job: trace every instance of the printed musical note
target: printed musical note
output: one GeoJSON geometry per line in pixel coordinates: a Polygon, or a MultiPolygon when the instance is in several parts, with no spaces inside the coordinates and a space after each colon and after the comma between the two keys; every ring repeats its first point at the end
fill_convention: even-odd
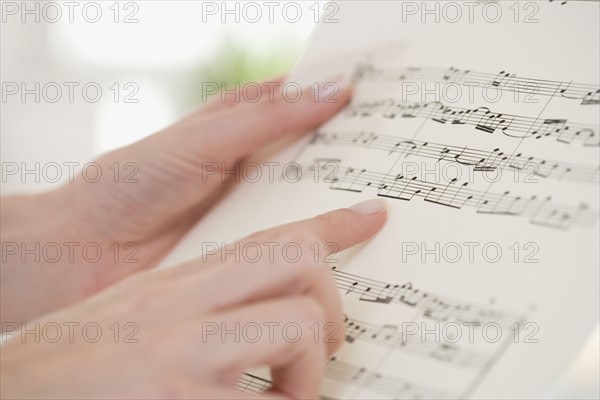
{"type": "Polygon", "coordinates": [[[553,138],[560,143],[570,144],[574,142],[582,142],[582,146],[600,146],[598,126],[578,123],[571,123],[564,119],[545,119],[501,113],[492,111],[487,107],[479,107],[472,109],[467,109],[447,106],[440,102],[418,103],[405,103],[391,99],[353,103],[348,105],[344,112],[347,117],[359,117],[363,118],[379,116],[392,119],[397,118],[405,118],[405,110],[410,110],[410,117],[427,119],[442,124],[448,123],[472,126],[479,131],[490,134],[500,132],[506,136],[521,139],[533,138],[538,139],[549,137],[553,138]]]}
{"type": "Polygon", "coordinates": [[[390,375],[377,372],[339,360],[334,356],[328,363],[326,367],[326,377],[340,382],[355,385],[369,390],[375,392],[390,396],[395,399],[406,398],[416,399],[419,398],[448,398],[450,394],[434,390],[427,386],[406,380],[390,375]]]}
{"type": "Polygon", "coordinates": [[[515,74],[503,70],[497,73],[480,72],[469,70],[464,70],[453,67],[448,69],[429,67],[391,67],[379,68],[365,62],[361,67],[361,74],[355,77],[360,81],[374,80],[395,81],[447,81],[481,87],[493,87],[499,90],[534,95],[540,95],[554,97],[561,97],[567,99],[580,101],[580,105],[595,105],[600,104],[600,89],[598,84],[575,83],[570,81],[560,81],[546,80],[534,78],[520,77],[515,74]]]}
{"type": "Polygon", "coordinates": [[[503,320],[515,322],[521,318],[514,313],[498,310],[493,307],[466,302],[444,296],[423,292],[413,287],[409,282],[402,285],[385,283],[339,270],[336,266],[331,268],[337,287],[346,295],[356,295],[360,301],[367,301],[372,302],[374,298],[370,298],[364,293],[388,293],[384,296],[378,296],[383,301],[375,301],[379,303],[406,306],[422,311],[422,316],[437,321],[477,322],[483,325],[488,322],[497,322],[503,320]]]}
{"type": "Polygon", "coordinates": [[[577,205],[563,204],[548,200],[541,200],[534,196],[528,198],[515,195],[509,192],[499,194],[487,191],[485,192],[468,188],[466,184],[460,184],[454,180],[448,183],[439,183],[420,180],[415,177],[407,179],[402,176],[390,176],[384,173],[371,172],[363,168],[341,167],[338,180],[330,185],[330,189],[360,192],[369,187],[378,189],[378,196],[400,200],[409,201],[416,197],[423,197],[426,202],[458,209],[469,207],[477,208],[477,214],[516,216],[530,218],[531,222],[537,225],[564,230],[574,227],[590,228],[596,225],[598,218],[598,210],[593,209],[584,203],[577,205]]]}
{"type": "Polygon", "coordinates": [[[463,348],[459,344],[433,340],[423,340],[422,335],[407,334],[403,332],[400,326],[391,324],[378,325],[358,320],[345,316],[344,321],[346,329],[346,341],[351,345],[358,340],[392,349],[399,352],[407,352],[416,356],[452,364],[460,368],[473,369],[483,368],[493,358],[494,354],[473,351],[468,348],[463,348]]]}
{"type": "Polygon", "coordinates": [[[600,166],[595,166],[543,159],[518,153],[513,155],[506,154],[498,148],[487,150],[478,149],[467,146],[455,146],[387,135],[376,134],[372,132],[356,131],[332,131],[318,130],[310,142],[314,144],[339,145],[347,145],[385,151],[390,155],[402,155],[406,158],[415,156],[442,161],[449,161],[472,167],[474,171],[479,172],[516,169],[523,170],[529,175],[536,177],[553,179],[598,185],[600,176],[600,166]]]}
{"type": "MultiPolygon", "coordinates": [[[[391,396],[393,398],[445,398],[449,397],[448,393],[441,392],[432,390],[423,385],[413,383],[393,376],[372,371],[364,367],[358,366],[339,360],[335,357],[332,357],[327,364],[325,372],[325,377],[341,382],[366,387],[375,392],[391,396]]],[[[255,394],[261,394],[272,386],[272,382],[268,380],[249,373],[244,373],[236,383],[235,388],[241,392],[255,394]]]]}
{"type": "MultiPolygon", "coordinates": [[[[581,21],[592,21],[589,3],[555,2],[539,20],[539,27],[547,23],[545,37],[559,40],[538,41],[534,53],[520,47],[514,53],[505,51],[523,45],[495,34],[481,38],[461,34],[461,29],[439,29],[438,23],[429,27],[445,40],[412,41],[392,32],[395,21],[383,11],[400,8],[393,2],[384,2],[377,22],[366,22],[376,36],[380,30],[386,34],[354,56],[369,59],[353,69],[353,102],[319,128],[309,142],[300,142],[292,160],[311,171],[302,177],[327,176],[326,186],[295,185],[289,193],[313,196],[317,213],[323,204],[342,205],[356,197],[379,196],[389,198],[390,222],[377,238],[331,269],[345,309],[345,339],[339,352],[327,364],[323,389],[328,395],[349,398],[471,398],[482,392],[492,398],[500,380],[517,382],[520,366],[545,370],[545,366],[524,356],[525,346],[513,345],[517,337],[524,342],[522,321],[531,321],[542,329],[551,328],[557,335],[544,336],[546,354],[563,345],[566,353],[574,354],[570,311],[587,300],[572,284],[565,294],[556,295],[556,283],[566,276],[588,291],[598,287],[584,282],[595,258],[588,254],[598,236],[597,188],[600,184],[600,164],[596,153],[600,144],[600,126],[594,112],[600,103],[600,87],[588,64],[581,64],[585,51],[595,54],[588,46],[572,46],[580,32],[576,29],[557,34],[554,23],[563,11],[565,17],[581,6],[581,21]],[[501,238],[516,242],[532,240],[543,245],[543,261],[525,267],[516,262],[489,263],[482,272],[479,261],[473,265],[421,258],[408,265],[399,264],[397,243],[412,237],[424,241],[480,238],[501,238]],[[427,327],[477,324],[476,337],[486,324],[498,324],[503,334],[499,342],[464,338],[453,342],[435,337],[407,336],[406,323],[423,324],[427,327]],[[417,83],[473,90],[473,100],[427,102],[431,89],[417,93],[427,100],[411,99],[406,86],[417,83]],[[486,43],[477,53],[466,48],[454,51],[452,63],[458,60],[466,67],[449,66],[447,44],[486,43]],[[404,59],[404,54],[414,55],[424,66],[392,67],[377,63],[404,59]],[[468,178],[454,178],[421,171],[439,171],[446,167],[468,173],[468,178]],[[541,64],[540,76],[521,77],[519,67],[533,71],[541,64]],[[495,184],[484,179],[504,171],[511,172],[495,184]],[[484,95],[488,91],[506,96],[496,103],[484,95]],[[414,159],[421,163],[419,177],[409,170],[414,159]],[[538,279],[550,268],[553,274],[546,283],[538,279]],[[377,29],[378,20],[386,20],[390,29],[377,29]],[[411,281],[394,282],[396,276],[409,276],[411,281]],[[399,215],[412,223],[397,225],[399,215]],[[515,357],[501,357],[509,347],[515,357]],[[335,174],[324,166],[329,163],[335,164],[335,174]],[[389,265],[374,265],[382,259],[389,260],[389,265]],[[518,58],[530,54],[537,62],[518,58]],[[486,381],[487,373],[499,374],[486,381]],[[468,68],[480,64],[480,71],[468,68]],[[498,362],[502,368],[490,368],[498,362]]],[[[244,375],[237,386],[249,392],[262,392],[272,384],[259,376],[244,375]]],[[[355,18],[343,29],[356,29],[363,14],[357,9],[344,11],[345,18],[355,18]]],[[[541,382],[518,382],[527,393],[542,392],[541,382]]],[[[264,197],[279,198],[277,191],[259,187],[264,197]]],[[[333,55],[341,53],[325,45],[315,53],[333,55]]],[[[339,64],[348,69],[349,54],[340,54],[339,64]]],[[[510,24],[512,39],[525,24],[510,24]]],[[[325,59],[316,56],[305,65],[319,65],[325,59]]],[[[352,36],[349,30],[335,38],[342,41],[352,36]]],[[[257,185],[242,192],[252,198],[257,185]]],[[[286,208],[290,198],[287,192],[280,205],[286,208]]],[[[586,322],[583,315],[576,318],[578,328],[586,322]]],[[[517,398],[518,389],[502,388],[517,398]]],[[[520,7],[520,19],[530,11],[520,7]]]]}

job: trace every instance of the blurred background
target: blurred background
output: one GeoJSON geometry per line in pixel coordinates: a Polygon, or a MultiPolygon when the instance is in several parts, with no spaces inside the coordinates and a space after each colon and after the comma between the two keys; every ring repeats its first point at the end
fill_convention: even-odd
{"type": "MultiPolygon", "coordinates": [[[[1,68],[3,87],[1,125],[2,133],[2,161],[11,162],[85,162],[98,154],[135,141],[168,125],[203,102],[203,82],[227,83],[256,81],[274,77],[290,69],[306,43],[324,2],[281,2],[268,14],[266,9],[244,8],[244,2],[157,1],[129,2],[76,2],[73,8],[59,2],[8,2],[2,1],[1,68]],[[7,94],[14,84],[20,86],[16,94],[7,94]],[[39,98],[33,93],[20,96],[28,90],[35,91],[37,82],[39,98]],[[102,90],[99,100],[94,103],[97,86],[102,90]],[[58,85],[63,94],[55,101],[58,85]],[[73,87],[73,99],[69,98],[69,87],[73,87]],[[214,7],[219,7],[218,13],[213,15],[214,7]],[[228,14],[222,15],[224,9],[232,12],[228,14]],[[291,3],[283,14],[287,3],[291,3]]],[[[3,193],[38,190],[51,183],[16,177],[1,180],[3,193]]]]}
{"type": "MultiPolygon", "coordinates": [[[[251,7],[242,10],[244,2],[156,1],[128,1],[72,2],[72,8],[61,2],[2,2],[1,61],[2,100],[0,114],[0,153],[3,165],[9,163],[30,168],[35,164],[74,162],[84,164],[99,154],[130,143],[163,128],[203,103],[206,93],[204,82],[233,84],[268,79],[291,69],[307,43],[326,2],[313,0],[300,2],[279,1],[272,14],[259,17],[251,7]],[[211,14],[215,5],[233,11],[223,19],[222,12],[211,14]],[[98,87],[102,91],[99,96],[94,93],[98,87]]],[[[573,365],[549,393],[548,398],[598,398],[598,339],[600,332],[596,330],[573,365]]],[[[30,192],[48,189],[60,183],[16,175],[5,176],[3,169],[2,195],[18,192],[30,192]]],[[[64,173],[60,182],[69,177],[64,173]]]]}

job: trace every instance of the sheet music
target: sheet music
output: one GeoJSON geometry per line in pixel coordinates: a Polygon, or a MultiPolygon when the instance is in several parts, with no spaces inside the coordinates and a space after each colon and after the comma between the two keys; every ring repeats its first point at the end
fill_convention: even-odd
{"type": "MultiPolygon", "coordinates": [[[[598,322],[599,286],[599,194],[600,160],[599,3],[593,1],[479,2],[471,22],[464,16],[457,23],[411,13],[423,2],[338,2],[337,23],[321,23],[291,79],[310,84],[343,70],[355,84],[353,102],[309,137],[271,158],[275,163],[297,165],[301,180],[243,183],[199,223],[163,264],[169,265],[199,256],[200,242],[229,242],[259,230],[379,196],[388,199],[390,217],[383,230],[367,243],[338,255],[331,268],[344,304],[347,341],[328,364],[322,390],[323,398],[435,398],[542,397],[559,377],[598,322]],[[503,14],[494,24],[482,17],[481,10],[492,2],[503,14]],[[525,23],[526,15],[536,23],[525,23]]],[[[237,385],[241,391],[260,392],[271,384],[266,374],[245,374],[237,385]]]]}

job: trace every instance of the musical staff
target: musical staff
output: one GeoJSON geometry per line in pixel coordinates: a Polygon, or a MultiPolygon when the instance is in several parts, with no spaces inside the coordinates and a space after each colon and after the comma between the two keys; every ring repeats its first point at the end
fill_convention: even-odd
{"type": "Polygon", "coordinates": [[[369,63],[363,63],[355,70],[354,79],[358,81],[428,81],[453,82],[461,84],[477,85],[483,87],[493,87],[499,90],[534,95],[540,95],[554,97],[561,97],[565,99],[580,101],[580,105],[600,105],[600,84],[577,83],[570,81],[558,81],[521,77],[508,71],[503,70],[497,73],[480,72],[452,67],[448,68],[422,67],[386,68],[376,67],[369,63]]]}
{"type": "Polygon", "coordinates": [[[246,393],[252,393],[257,394],[262,393],[271,387],[272,383],[271,381],[264,379],[252,374],[244,373],[238,380],[235,385],[235,388],[240,391],[246,393]]]}
{"type": "Polygon", "coordinates": [[[452,364],[461,368],[474,369],[480,369],[492,360],[493,354],[489,355],[472,351],[467,348],[461,347],[457,344],[443,341],[439,342],[433,340],[423,341],[420,336],[406,335],[402,330],[400,326],[392,324],[378,325],[350,318],[345,316],[346,336],[346,342],[351,343],[360,340],[386,347],[399,351],[405,351],[417,356],[421,356],[438,361],[452,364]]]}
{"type": "Polygon", "coordinates": [[[415,156],[442,161],[449,161],[472,167],[475,172],[502,170],[522,170],[530,177],[547,178],[598,185],[600,176],[600,166],[594,166],[549,160],[524,155],[520,153],[512,155],[505,153],[498,148],[487,150],[443,144],[361,131],[349,131],[329,132],[320,130],[316,132],[311,141],[314,144],[318,143],[330,145],[349,145],[387,151],[389,155],[394,154],[400,154],[406,157],[415,156]]]}
{"type": "MultiPolygon", "coordinates": [[[[255,375],[247,373],[244,373],[238,380],[235,385],[235,388],[239,391],[244,393],[259,394],[263,393],[267,390],[272,386],[272,382],[270,380],[264,379],[255,375]]],[[[322,400],[333,400],[332,398],[324,396],[318,397],[322,400]]]]}
{"type": "MultiPolygon", "coordinates": [[[[372,391],[390,396],[395,399],[445,398],[449,397],[448,393],[437,391],[419,384],[413,383],[394,376],[380,374],[380,373],[339,360],[335,357],[332,357],[327,364],[325,372],[326,377],[340,382],[365,387],[372,391]]],[[[241,392],[248,393],[259,394],[271,387],[272,382],[252,374],[244,373],[236,383],[235,388],[241,392]]]]}
{"type": "Polygon", "coordinates": [[[337,286],[346,296],[351,294],[357,296],[360,301],[364,301],[385,304],[398,304],[414,308],[420,311],[422,317],[441,322],[453,321],[462,322],[477,322],[483,325],[489,322],[509,321],[514,322],[520,320],[520,317],[514,314],[498,310],[491,306],[479,305],[458,300],[445,296],[440,296],[421,291],[413,287],[411,283],[397,284],[386,283],[341,271],[334,266],[332,270],[337,286]]]}
{"type": "Polygon", "coordinates": [[[428,384],[427,386],[408,381],[391,375],[384,374],[344,362],[333,357],[327,365],[326,370],[326,377],[343,383],[347,383],[355,385],[371,391],[383,394],[395,399],[449,398],[451,396],[447,393],[433,389],[428,384]]]}
{"type": "MultiPolygon", "coordinates": [[[[556,1],[556,3],[560,3],[560,5],[565,5],[570,2],[596,2],[596,3],[600,1],[600,0],[563,0],[561,1],[556,1]]],[[[555,0],[548,0],[549,3],[555,2],[555,0]]]]}
{"type": "MultiPolygon", "coordinates": [[[[412,284],[394,285],[341,271],[335,266],[331,268],[338,288],[348,295],[353,294],[359,296],[358,300],[386,304],[395,303],[421,310],[421,317],[436,321],[450,321],[478,323],[482,326],[489,322],[493,322],[507,326],[521,319],[517,315],[496,310],[489,306],[478,305],[457,300],[444,296],[438,296],[413,288],[412,284]]],[[[495,354],[484,354],[460,347],[456,344],[430,341],[421,341],[419,336],[407,341],[403,339],[400,327],[389,324],[381,326],[350,318],[345,315],[346,343],[351,344],[358,340],[367,341],[397,351],[406,351],[418,356],[422,356],[437,362],[447,363],[462,368],[477,371],[483,370],[494,361],[495,354]]],[[[448,393],[433,391],[429,388],[406,381],[398,377],[383,375],[365,368],[346,363],[333,357],[327,365],[325,376],[331,379],[350,384],[367,387],[372,391],[396,398],[448,397],[448,393]]],[[[261,393],[271,387],[272,381],[245,372],[235,385],[236,389],[246,393],[261,393]]]]}
{"type": "Polygon", "coordinates": [[[538,139],[550,137],[561,143],[568,144],[581,141],[583,146],[596,146],[600,144],[598,137],[598,127],[594,125],[575,123],[570,123],[565,119],[545,119],[494,112],[487,107],[479,107],[472,109],[447,106],[440,102],[418,103],[405,103],[392,99],[365,101],[348,105],[344,111],[346,117],[371,117],[375,114],[388,119],[403,118],[424,118],[441,124],[460,125],[470,126],[479,131],[492,134],[498,131],[509,137],[522,139],[527,138],[533,138],[538,139]]]}
{"type": "MultiPolygon", "coordinates": [[[[509,190],[501,194],[492,192],[475,190],[468,187],[468,182],[460,183],[455,178],[446,183],[431,182],[403,176],[369,171],[365,169],[349,167],[339,167],[342,173],[338,173],[328,181],[331,189],[355,192],[361,192],[367,188],[371,187],[377,190],[378,196],[399,200],[410,201],[416,197],[420,197],[425,201],[433,204],[455,209],[461,209],[465,207],[475,208],[478,214],[527,217],[535,225],[562,230],[567,230],[573,227],[591,228],[596,225],[598,218],[598,211],[583,203],[577,205],[563,204],[553,201],[551,196],[540,198],[536,196],[525,197],[511,194],[509,190]]],[[[314,165],[307,168],[314,169],[314,165]]]]}

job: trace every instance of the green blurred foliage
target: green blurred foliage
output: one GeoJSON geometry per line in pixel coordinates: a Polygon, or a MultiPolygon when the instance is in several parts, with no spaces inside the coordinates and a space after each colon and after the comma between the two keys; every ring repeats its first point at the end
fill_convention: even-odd
{"type": "Polygon", "coordinates": [[[232,88],[238,83],[258,82],[281,76],[289,71],[294,65],[302,50],[302,44],[295,41],[283,38],[270,48],[258,50],[246,47],[228,38],[224,42],[214,58],[200,68],[196,80],[191,83],[194,88],[191,102],[197,104],[203,100],[202,86],[203,82],[212,82],[225,84],[227,88],[232,88]]]}

